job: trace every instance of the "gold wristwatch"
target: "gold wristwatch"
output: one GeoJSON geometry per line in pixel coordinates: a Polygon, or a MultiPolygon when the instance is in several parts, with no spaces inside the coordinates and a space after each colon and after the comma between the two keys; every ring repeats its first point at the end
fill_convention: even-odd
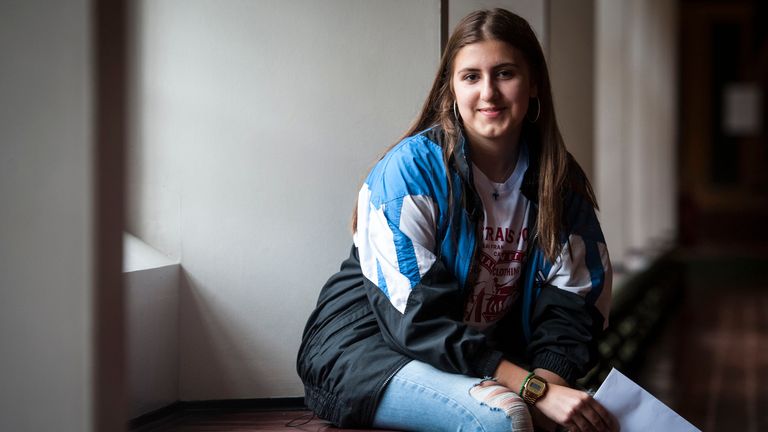
{"type": "Polygon", "coordinates": [[[541,377],[532,373],[526,380],[523,385],[523,389],[521,395],[524,401],[528,404],[532,406],[541,398],[544,396],[547,390],[547,382],[541,377]]]}

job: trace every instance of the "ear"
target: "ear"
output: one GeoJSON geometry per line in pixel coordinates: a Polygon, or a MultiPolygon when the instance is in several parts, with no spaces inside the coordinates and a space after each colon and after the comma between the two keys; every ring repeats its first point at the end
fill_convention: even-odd
{"type": "Polygon", "coordinates": [[[532,82],[530,88],[530,96],[531,98],[539,96],[538,95],[537,85],[536,84],[532,82]]]}

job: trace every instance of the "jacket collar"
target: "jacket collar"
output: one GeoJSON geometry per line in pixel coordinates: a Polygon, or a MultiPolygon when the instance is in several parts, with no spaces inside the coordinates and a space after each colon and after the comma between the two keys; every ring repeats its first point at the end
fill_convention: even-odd
{"type": "MultiPolygon", "coordinates": [[[[521,134],[521,142],[527,146],[529,161],[527,170],[524,174],[522,186],[520,190],[525,197],[534,204],[538,205],[538,192],[540,165],[540,146],[532,143],[540,142],[536,138],[536,132],[534,128],[525,125],[521,134]]],[[[482,204],[474,189],[473,176],[471,166],[471,152],[466,138],[463,131],[459,134],[458,142],[454,149],[453,160],[456,169],[464,182],[469,185],[474,199],[478,200],[476,204],[482,209],[482,204]]],[[[469,200],[467,204],[473,204],[469,200]]]]}
{"type": "Polygon", "coordinates": [[[476,221],[483,216],[483,207],[482,202],[474,186],[473,175],[471,167],[470,149],[464,133],[460,130],[457,143],[454,148],[453,161],[461,179],[463,188],[462,192],[462,205],[467,211],[471,220],[476,221]]]}
{"type": "Polygon", "coordinates": [[[470,150],[467,139],[465,137],[463,131],[460,131],[457,144],[454,148],[454,162],[457,170],[462,179],[469,183],[473,184],[473,173],[471,167],[470,150]]]}

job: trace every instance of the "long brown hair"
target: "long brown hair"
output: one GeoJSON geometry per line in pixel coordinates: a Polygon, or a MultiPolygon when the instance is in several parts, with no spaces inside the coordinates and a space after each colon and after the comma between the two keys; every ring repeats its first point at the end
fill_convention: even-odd
{"type": "MultiPolygon", "coordinates": [[[[434,82],[419,115],[401,139],[438,125],[444,130],[445,138],[442,144],[443,158],[447,168],[458,142],[460,131],[453,110],[455,98],[451,84],[454,60],[459,50],[467,45],[487,40],[497,40],[505,42],[521,51],[528,63],[533,83],[537,86],[538,104],[529,104],[530,117],[536,117],[535,112],[540,111],[535,123],[528,123],[524,129],[533,130],[526,135],[526,144],[537,147],[534,152],[540,155],[539,166],[538,193],[537,238],[547,258],[553,262],[561,251],[560,234],[563,228],[563,191],[570,188],[582,193],[593,206],[597,207],[596,199],[590,183],[579,166],[567,152],[556,120],[547,65],[539,42],[527,21],[521,17],[504,9],[497,8],[489,10],[478,10],[467,15],[455,28],[444,50],[434,82]]],[[[357,210],[355,206],[352,224],[356,231],[357,210]]]]}

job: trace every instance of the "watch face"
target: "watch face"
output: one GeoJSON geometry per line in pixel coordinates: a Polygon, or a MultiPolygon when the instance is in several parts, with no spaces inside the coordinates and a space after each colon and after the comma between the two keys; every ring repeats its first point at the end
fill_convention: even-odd
{"type": "Polygon", "coordinates": [[[529,390],[533,393],[537,395],[541,395],[544,391],[545,387],[545,383],[537,379],[533,378],[531,379],[530,379],[527,386],[529,390]]]}
{"type": "Polygon", "coordinates": [[[540,382],[532,381],[530,384],[531,390],[538,393],[539,391],[540,393],[543,388],[543,387],[540,382]]]}

